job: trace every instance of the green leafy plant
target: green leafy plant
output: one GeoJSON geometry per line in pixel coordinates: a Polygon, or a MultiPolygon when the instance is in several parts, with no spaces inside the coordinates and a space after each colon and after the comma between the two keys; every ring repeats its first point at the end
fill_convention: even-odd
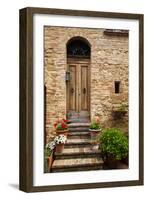
{"type": "Polygon", "coordinates": [[[49,157],[51,154],[52,152],[53,151],[47,148],[45,148],[44,151],[44,155],[45,157],[49,157]]]}
{"type": "Polygon", "coordinates": [[[51,155],[51,153],[54,149],[56,144],[54,140],[46,144],[46,153],[50,153],[51,155]]]}
{"type": "Polygon", "coordinates": [[[126,106],[124,105],[122,105],[116,110],[124,112],[125,110],[126,112],[126,106]]]}
{"type": "Polygon", "coordinates": [[[52,153],[54,149],[56,144],[54,140],[46,144],[44,151],[44,170],[45,172],[49,172],[48,159],[51,155],[52,157],[52,153]]]}
{"type": "Polygon", "coordinates": [[[100,138],[100,144],[102,152],[107,155],[109,154],[113,156],[116,160],[120,160],[128,155],[128,139],[121,130],[120,130],[116,128],[110,128],[103,130],[102,134],[100,138]]]}
{"type": "Polygon", "coordinates": [[[54,149],[56,144],[54,140],[46,144],[44,151],[44,156],[46,160],[49,156],[51,156],[52,153],[54,149]]]}
{"type": "Polygon", "coordinates": [[[100,125],[98,123],[94,122],[93,121],[90,125],[90,129],[92,129],[96,130],[100,129],[100,125]]]}
{"type": "Polygon", "coordinates": [[[96,119],[92,121],[89,128],[93,130],[97,130],[101,129],[100,124],[100,120],[98,116],[96,119]]]}
{"type": "Polygon", "coordinates": [[[126,112],[126,105],[122,104],[118,107],[114,108],[113,107],[113,111],[118,112],[126,112]]]}

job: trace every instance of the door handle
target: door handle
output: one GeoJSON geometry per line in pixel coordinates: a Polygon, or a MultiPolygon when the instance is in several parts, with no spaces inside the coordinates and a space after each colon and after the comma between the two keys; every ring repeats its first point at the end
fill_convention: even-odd
{"type": "Polygon", "coordinates": [[[83,92],[85,95],[86,91],[86,88],[83,88],[83,92]]]}
{"type": "Polygon", "coordinates": [[[71,93],[74,93],[74,88],[71,88],[71,93]]]}

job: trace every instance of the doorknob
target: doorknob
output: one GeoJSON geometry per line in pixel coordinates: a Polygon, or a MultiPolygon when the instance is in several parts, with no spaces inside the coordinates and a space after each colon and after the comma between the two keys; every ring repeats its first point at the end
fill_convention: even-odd
{"type": "Polygon", "coordinates": [[[74,88],[71,88],[71,93],[74,93],[74,88]]]}
{"type": "Polygon", "coordinates": [[[83,88],[83,92],[85,95],[86,91],[86,88],[83,88]]]}

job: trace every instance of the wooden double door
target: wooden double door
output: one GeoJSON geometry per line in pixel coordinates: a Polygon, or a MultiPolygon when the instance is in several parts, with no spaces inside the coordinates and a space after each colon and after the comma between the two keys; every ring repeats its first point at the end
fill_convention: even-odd
{"type": "Polygon", "coordinates": [[[89,105],[90,97],[89,99],[90,89],[90,65],[88,61],[73,61],[68,63],[68,68],[67,70],[69,71],[70,77],[69,81],[67,81],[67,109],[69,113],[72,112],[77,112],[79,113],[83,111],[89,111],[89,105]]]}

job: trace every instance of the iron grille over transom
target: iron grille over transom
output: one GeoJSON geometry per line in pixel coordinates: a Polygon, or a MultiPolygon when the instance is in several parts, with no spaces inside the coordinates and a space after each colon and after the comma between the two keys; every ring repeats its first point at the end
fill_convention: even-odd
{"type": "Polygon", "coordinates": [[[90,48],[88,44],[81,40],[77,39],[75,40],[74,40],[70,42],[69,43],[67,46],[67,57],[71,57],[82,58],[80,57],[85,58],[90,58],[90,48]]]}

